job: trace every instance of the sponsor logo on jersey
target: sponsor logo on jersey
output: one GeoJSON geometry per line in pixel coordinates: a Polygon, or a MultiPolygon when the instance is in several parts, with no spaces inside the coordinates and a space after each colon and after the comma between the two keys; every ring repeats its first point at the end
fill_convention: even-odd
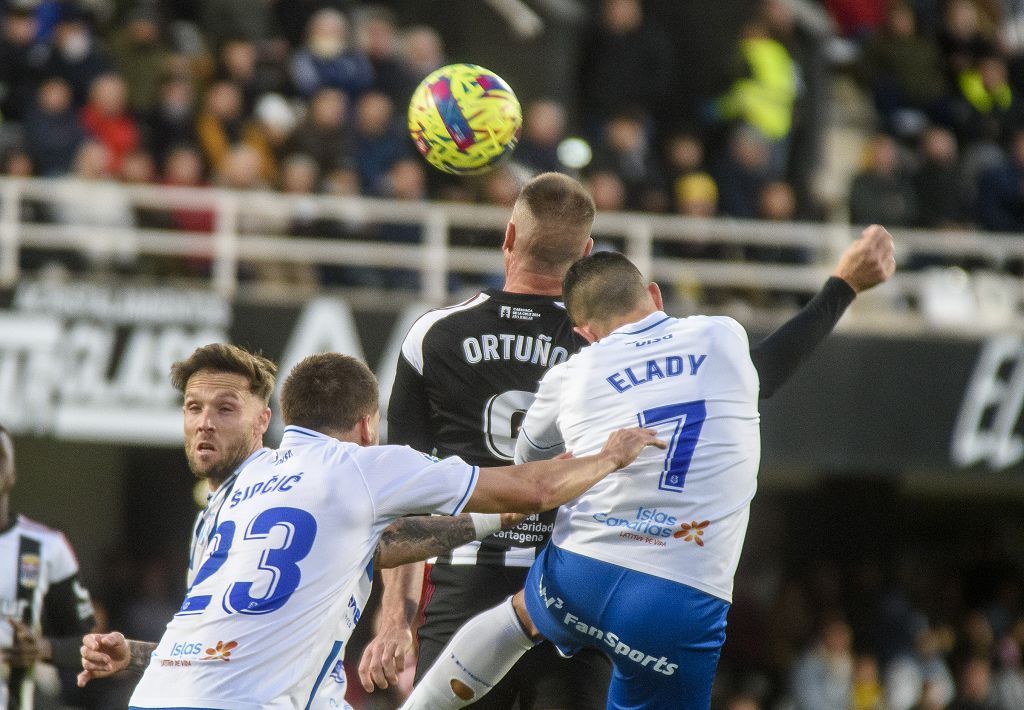
{"type": "Polygon", "coordinates": [[[169,654],[171,658],[185,657],[187,656],[192,657],[200,655],[203,650],[204,644],[200,642],[183,641],[174,643],[169,654]]]}
{"type": "Polygon", "coordinates": [[[232,651],[239,645],[236,641],[231,641],[226,643],[218,640],[215,646],[206,648],[203,656],[198,659],[201,661],[220,661],[229,662],[232,651]]]}
{"type": "Polygon", "coordinates": [[[33,589],[37,587],[39,583],[41,571],[41,560],[39,554],[30,553],[26,553],[20,556],[19,563],[18,585],[28,589],[33,589]]]}
{"type": "Polygon", "coordinates": [[[704,531],[709,525],[710,521],[706,520],[700,522],[693,521],[690,523],[681,523],[680,529],[673,534],[673,538],[680,538],[685,542],[693,542],[702,548],[705,544],[703,540],[704,531]]]}
{"type": "Polygon", "coordinates": [[[337,660],[330,673],[330,678],[339,684],[344,684],[346,680],[344,672],[344,663],[342,659],[337,660]]]}
{"type": "Polygon", "coordinates": [[[637,348],[643,347],[672,339],[673,335],[672,332],[661,336],[644,339],[633,341],[627,341],[626,345],[632,345],[637,348]]]}
{"type": "Polygon", "coordinates": [[[572,628],[584,635],[603,641],[609,648],[611,653],[625,657],[634,662],[657,673],[669,676],[674,675],[679,663],[670,663],[668,658],[664,656],[654,656],[642,650],[634,648],[622,641],[616,633],[601,629],[582,620],[574,614],[567,612],[563,619],[563,624],[572,628]]]}
{"type": "Polygon", "coordinates": [[[655,508],[648,508],[640,506],[631,517],[619,513],[599,512],[592,515],[592,519],[598,523],[613,528],[622,528],[618,536],[626,539],[661,546],[666,546],[665,539],[672,537],[674,529],[678,522],[676,517],[655,508]]]}
{"type": "Polygon", "coordinates": [[[506,319],[532,321],[541,317],[541,314],[530,308],[505,305],[499,306],[499,317],[506,319]]]}
{"type": "Polygon", "coordinates": [[[564,606],[564,602],[560,597],[554,596],[549,596],[546,587],[545,588],[543,575],[541,575],[538,584],[538,593],[546,608],[562,609],[564,606]]]}

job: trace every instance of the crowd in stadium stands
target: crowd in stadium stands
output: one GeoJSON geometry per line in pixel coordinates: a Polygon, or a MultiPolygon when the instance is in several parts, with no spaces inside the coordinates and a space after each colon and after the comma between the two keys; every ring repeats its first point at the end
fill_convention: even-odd
{"type": "MultiPolygon", "coordinates": [[[[602,210],[629,210],[773,220],[836,219],[837,205],[822,204],[810,183],[821,149],[803,135],[837,109],[812,100],[817,57],[829,55],[832,74],[854,77],[875,108],[875,128],[839,213],[856,223],[1011,231],[1024,230],[1024,29],[1019,3],[978,0],[825,0],[822,7],[811,1],[763,0],[744,26],[736,50],[735,81],[717,96],[699,97],[697,115],[665,117],[674,48],[668,30],[646,14],[642,0],[601,0],[589,30],[581,33],[578,96],[530,100],[516,162],[532,171],[569,170],[559,158],[558,145],[571,132],[588,138],[594,159],[580,171],[602,210]],[[809,38],[795,6],[830,12],[836,36],[809,38]]],[[[417,158],[404,129],[404,107],[418,80],[447,61],[440,34],[429,26],[400,26],[391,8],[356,2],[247,3],[222,0],[195,4],[139,0],[4,0],[0,49],[0,174],[72,177],[84,180],[281,190],[286,192],[508,203],[515,196],[514,180],[503,170],[476,181],[446,179],[417,158]]],[[[80,200],[39,218],[102,224],[208,230],[213,216],[189,209],[168,215],[134,210],[111,189],[108,200],[80,200]]],[[[350,226],[318,220],[312,215],[284,228],[294,234],[340,236],[352,233],[350,226]]],[[[365,279],[366,270],[332,270],[328,280],[365,279]]],[[[418,231],[395,229],[380,238],[415,242],[418,231]]],[[[755,251],[746,258],[775,258],[755,251]]]]}

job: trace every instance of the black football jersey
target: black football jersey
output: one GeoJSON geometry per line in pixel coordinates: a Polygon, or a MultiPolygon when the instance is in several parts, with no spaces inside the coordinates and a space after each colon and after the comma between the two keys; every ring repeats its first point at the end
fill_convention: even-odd
{"type": "MultiPolygon", "coordinates": [[[[428,312],[414,324],[404,342],[388,409],[388,441],[392,444],[406,444],[442,458],[457,455],[469,463],[484,467],[509,465],[512,461],[519,427],[535,395],[540,380],[550,367],[564,361],[586,343],[574,333],[562,302],[556,297],[508,293],[491,288],[461,304],[428,312]]],[[[555,511],[531,517],[512,530],[501,531],[479,543],[470,543],[438,559],[436,563],[530,566],[537,550],[548,538],[555,511]]]]}

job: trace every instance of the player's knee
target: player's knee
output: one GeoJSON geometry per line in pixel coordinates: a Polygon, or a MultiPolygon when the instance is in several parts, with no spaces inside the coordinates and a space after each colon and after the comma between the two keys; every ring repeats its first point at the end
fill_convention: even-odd
{"type": "Polygon", "coordinates": [[[525,595],[522,589],[511,598],[513,608],[517,618],[524,632],[531,640],[538,641],[543,640],[542,636],[537,628],[534,624],[525,605],[525,595]]]}

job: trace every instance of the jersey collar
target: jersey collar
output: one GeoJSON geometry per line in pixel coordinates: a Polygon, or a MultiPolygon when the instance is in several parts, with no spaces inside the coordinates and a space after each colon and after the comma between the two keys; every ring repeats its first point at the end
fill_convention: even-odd
{"type": "Polygon", "coordinates": [[[636,335],[651,330],[671,318],[662,311],[655,311],[639,321],[624,325],[610,333],[608,337],[619,335],[636,335]]]}
{"type": "Polygon", "coordinates": [[[289,425],[284,428],[283,436],[293,435],[299,437],[330,438],[326,434],[310,429],[296,425],[289,425]]]}

